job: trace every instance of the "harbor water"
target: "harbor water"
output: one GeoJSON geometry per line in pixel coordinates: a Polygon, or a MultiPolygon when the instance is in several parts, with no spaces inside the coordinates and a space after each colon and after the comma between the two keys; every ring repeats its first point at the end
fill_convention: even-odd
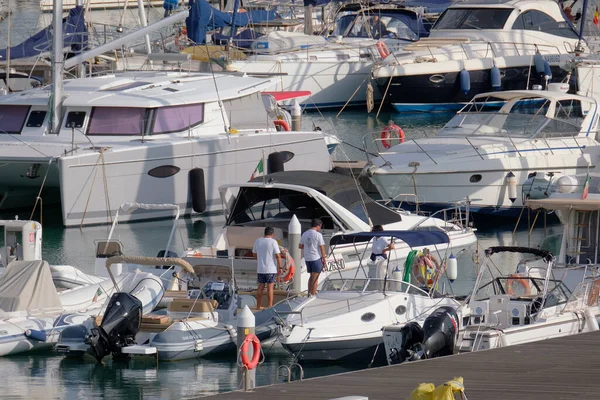
{"type": "MultiPolygon", "coordinates": [[[[154,359],[138,359],[118,364],[109,358],[98,364],[94,359],[72,360],[50,351],[0,358],[1,398],[86,399],[112,398],[117,399],[149,399],[192,398],[239,388],[238,369],[234,354],[224,359],[207,359],[155,364],[154,359]]],[[[390,119],[403,128],[408,139],[433,134],[452,116],[447,114],[398,115],[385,108],[377,118],[375,109],[370,115],[363,108],[344,111],[338,118],[335,112],[314,112],[304,116],[304,129],[320,128],[324,131],[334,133],[345,143],[335,153],[337,160],[364,160],[363,143],[365,134],[378,135],[390,119]]],[[[61,225],[59,209],[44,207],[41,214],[39,209],[31,216],[31,209],[17,213],[20,219],[41,219],[43,226],[43,258],[51,264],[71,265],[93,274],[95,241],[107,237],[109,226],[97,226],[65,229],[61,225]]],[[[477,226],[479,257],[474,251],[459,255],[459,275],[452,288],[456,294],[467,294],[473,283],[482,249],[495,245],[537,246],[545,235],[560,232],[557,225],[544,225],[542,216],[530,233],[526,223],[513,235],[514,222],[487,221],[477,226]]],[[[154,256],[165,247],[172,222],[168,220],[119,225],[116,236],[123,244],[125,254],[132,255],[154,256]]],[[[184,249],[210,245],[224,224],[223,216],[183,218],[179,222],[173,250],[180,254],[184,249]]],[[[49,23],[52,15],[39,13],[39,0],[12,0],[12,43],[17,44],[49,23]]],[[[264,346],[266,360],[257,370],[257,386],[283,382],[283,377],[277,377],[277,368],[282,365],[289,365],[295,360],[276,342],[264,346]]],[[[370,359],[359,365],[304,365],[305,378],[338,373],[366,367],[370,359]]],[[[87,19],[116,26],[120,18],[120,10],[93,12],[87,19]]],[[[123,25],[134,26],[137,22],[137,9],[126,11],[123,25]]],[[[7,25],[5,21],[0,24],[0,47],[6,44],[7,25]]],[[[162,9],[149,10],[149,22],[162,17],[162,9]]],[[[506,269],[514,268],[518,260],[508,257],[503,259],[506,269]]],[[[11,219],[15,217],[15,213],[0,213],[0,218],[11,219]]],[[[295,369],[294,380],[300,377],[295,369]]]]}

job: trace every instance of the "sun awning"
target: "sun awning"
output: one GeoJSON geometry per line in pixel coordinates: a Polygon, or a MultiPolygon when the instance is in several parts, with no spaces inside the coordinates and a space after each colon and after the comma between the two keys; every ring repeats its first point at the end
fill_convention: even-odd
{"type": "Polygon", "coordinates": [[[390,237],[398,239],[406,243],[411,247],[420,247],[441,244],[449,244],[449,237],[445,232],[439,231],[380,231],[378,232],[361,232],[349,234],[337,235],[333,236],[330,241],[331,246],[342,244],[366,242],[370,241],[373,237],[390,237]]]}
{"type": "Polygon", "coordinates": [[[574,197],[554,198],[541,199],[533,200],[529,200],[526,202],[526,206],[532,209],[539,209],[554,210],[564,208],[585,211],[592,211],[600,209],[600,199],[591,198],[581,199],[581,194],[578,198],[574,197]]]}

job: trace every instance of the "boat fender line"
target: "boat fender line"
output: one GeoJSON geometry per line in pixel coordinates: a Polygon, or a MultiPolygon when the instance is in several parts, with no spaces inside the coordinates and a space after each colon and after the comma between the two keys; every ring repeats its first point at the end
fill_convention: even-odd
{"type": "Polygon", "coordinates": [[[549,80],[547,81],[550,82],[551,82],[552,78],[552,74],[549,62],[546,60],[544,60],[544,71],[545,79],[549,80]]]}
{"type": "Polygon", "coordinates": [[[285,282],[289,282],[293,277],[295,273],[295,264],[294,260],[289,252],[286,248],[281,247],[280,250],[282,255],[283,273],[286,274],[279,278],[285,282]]]}
{"type": "Polygon", "coordinates": [[[584,312],[585,322],[589,332],[596,331],[600,329],[598,322],[594,313],[591,309],[592,308],[586,308],[584,312]]]}
{"type": "Polygon", "coordinates": [[[267,164],[267,171],[269,174],[284,171],[284,157],[282,152],[273,152],[268,155],[267,164]]]}
{"type": "Polygon", "coordinates": [[[501,88],[501,73],[499,68],[495,65],[491,68],[490,73],[490,81],[491,85],[494,90],[500,90],[501,88]]]}
{"type": "Polygon", "coordinates": [[[522,277],[521,275],[517,274],[514,274],[510,275],[506,285],[507,294],[512,295],[514,294],[513,284],[518,283],[523,287],[525,293],[523,294],[528,297],[531,293],[531,291],[530,286],[528,280],[522,277]]]}
{"type": "Polygon", "coordinates": [[[392,121],[389,121],[388,125],[384,129],[381,133],[381,141],[382,145],[385,149],[389,149],[392,146],[391,139],[398,139],[401,144],[405,141],[405,136],[403,131],[401,127],[397,125],[392,121]]]}
{"type": "Polygon", "coordinates": [[[32,329],[28,329],[24,331],[24,335],[28,338],[41,342],[45,342],[47,338],[46,332],[32,329]]]}
{"type": "Polygon", "coordinates": [[[460,90],[466,95],[470,91],[471,85],[470,75],[469,71],[463,68],[459,75],[460,85],[460,90]]]}
{"type": "Polygon", "coordinates": [[[389,49],[388,49],[386,44],[382,41],[378,41],[376,44],[376,47],[382,59],[385,59],[390,53],[389,49]]]}
{"type": "Polygon", "coordinates": [[[260,341],[255,334],[248,334],[245,338],[240,348],[240,353],[241,361],[244,367],[249,370],[252,370],[257,367],[259,361],[261,349],[260,341]],[[253,347],[253,354],[252,359],[249,359],[248,352],[251,343],[253,347]]]}
{"type": "Polygon", "coordinates": [[[284,120],[281,120],[277,119],[279,120],[274,120],[273,122],[278,132],[279,131],[291,131],[289,124],[284,120]]]}
{"type": "Polygon", "coordinates": [[[544,60],[545,61],[543,57],[539,51],[536,51],[533,60],[537,74],[541,74],[545,72],[544,60]]]}
{"type": "Polygon", "coordinates": [[[206,193],[204,171],[200,168],[194,168],[189,171],[189,186],[192,202],[192,207],[194,211],[199,213],[205,211],[207,207],[206,202],[206,193]]]}

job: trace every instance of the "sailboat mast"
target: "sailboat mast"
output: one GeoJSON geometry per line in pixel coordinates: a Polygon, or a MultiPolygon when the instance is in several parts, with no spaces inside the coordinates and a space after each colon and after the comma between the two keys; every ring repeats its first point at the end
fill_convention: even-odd
{"type": "MultiPolygon", "coordinates": [[[[143,0],[138,0],[138,11],[142,27],[147,27],[147,20],[143,0]]],[[[145,35],[145,39],[146,51],[148,55],[152,52],[150,40],[149,35],[145,35]]]]}
{"type": "Polygon", "coordinates": [[[8,14],[7,18],[8,26],[7,38],[6,65],[6,72],[5,70],[6,77],[5,79],[7,88],[6,86],[7,93],[10,93],[10,72],[11,66],[10,68],[11,45],[11,29],[12,31],[11,22],[11,0],[8,0],[7,8],[8,14]]]}
{"type": "Polygon", "coordinates": [[[52,75],[52,102],[51,106],[52,114],[52,134],[58,134],[60,129],[62,112],[63,83],[62,79],[63,65],[63,28],[62,24],[63,4],[63,0],[53,0],[53,38],[52,75]]]}

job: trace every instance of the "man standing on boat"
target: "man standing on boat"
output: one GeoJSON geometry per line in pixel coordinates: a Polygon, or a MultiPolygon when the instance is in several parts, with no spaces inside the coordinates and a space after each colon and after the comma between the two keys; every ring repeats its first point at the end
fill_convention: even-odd
{"type": "Polygon", "coordinates": [[[253,254],[257,259],[257,273],[258,279],[257,302],[257,309],[262,309],[262,297],[265,285],[267,286],[268,308],[273,307],[274,288],[274,284],[278,273],[282,273],[282,266],[279,245],[274,238],[274,228],[267,226],[264,231],[264,237],[259,238],[255,241],[253,249],[253,254]]]}
{"type": "Polygon", "coordinates": [[[315,295],[317,289],[319,276],[325,264],[326,260],[325,245],[323,237],[320,231],[322,227],[322,221],[315,217],[311,222],[311,228],[303,233],[299,244],[299,248],[304,250],[304,258],[307,266],[307,270],[310,274],[308,285],[308,289],[309,295],[315,295]]]}

